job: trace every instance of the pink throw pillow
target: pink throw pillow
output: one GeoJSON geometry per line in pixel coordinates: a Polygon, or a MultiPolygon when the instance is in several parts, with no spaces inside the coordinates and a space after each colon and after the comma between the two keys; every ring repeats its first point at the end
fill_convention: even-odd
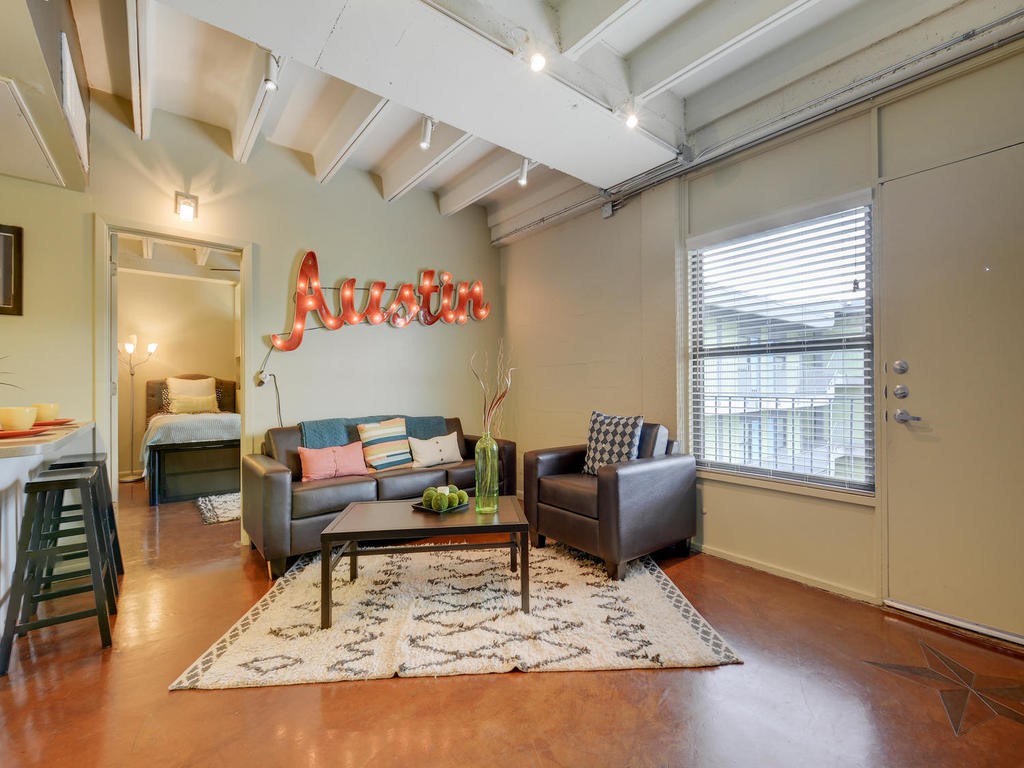
{"type": "Polygon", "coordinates": [[[313,480],[353,475],[367,475],[369,471],[364,461],[361,441],[342,446],[335,446],[319,449],[306,448],[301,446],[298,448],[302,470],[302,482],[313,480]]]}

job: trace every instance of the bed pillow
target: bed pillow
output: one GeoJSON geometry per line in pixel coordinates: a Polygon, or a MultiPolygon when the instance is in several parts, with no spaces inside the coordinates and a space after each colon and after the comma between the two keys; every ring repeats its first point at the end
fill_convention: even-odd
{"type": "Polygon", "coordinates": [[[172,396],[169,401],[168,412],[173,413],[215,413],[219,412],[216,395],[212,394],[210,395],[194,396],[184,395],[172,396]]]}
{"type": "Polygon", "coordinates": [[[623,462],[637,457],[640,438],[643,422],[643,416],[611,416],[593,410],[590,424],[583,473],[597,474],[599,468],[605,465],[623,462]]]}
{"type": "Polygon", "coordinates": [[[302,481],[368,474],[369,470],[364,462],[361,442],[356,442],[345,445],[316,449],[299,446],[298,450],[302,469],[302,481]]]}
{"type": "Polygon", "coordinates": [[[176,397],[183,396],[199,397],[204,396],[216,396],[216,385],[214,377],[210,377],[199,379],[185,379],[169,377],[166,380],[169,396],[172,400],[176,397]]]}
{"type": "Polygon", "coordinates": [[[401,417],[377,422],[358,424],[357,427],[362,444],[362,449],[366,464],[377,471],[412,466],[413,462],[406,430],[405,419],[401,417]]]}
{"type": "Polygon", "coordinates": [[[447,435],[435,437],[428,439],[418,439],[409,435],[408,439],[413,460],[413,467],[430,467],[435,465],[462,461],[462,456],[460,451],[456,431],[447,435]]]}

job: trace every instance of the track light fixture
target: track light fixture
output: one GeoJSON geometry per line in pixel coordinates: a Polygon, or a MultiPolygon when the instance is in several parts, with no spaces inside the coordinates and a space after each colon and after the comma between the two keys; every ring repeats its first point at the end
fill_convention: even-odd
{"type": "Polygon", "coordinates": [[[619,114],[624,116],[627,128],[634,129],[638,126],[639,121],[637,113],[637,105],[634,98],[631,94],[617,111],[619,114]]]}
{"type": "Polygon", "coordinates": [[[528,182],[529,162],[530,164],[529,158],[522,158],[519,174],[516,182],[522,187],[526,186],[528,182]]]}
{"type": "Polygon", "coordinates": [[[279,60],[273,53],[268,51],[265,70],[265,75],[263,81],[263,86],[266,91],[275,91],[278,87],[278,78],[280,66],[279,60]]]}
{"type": "Polygon", "coordinates": [[[426,150],[430,148],[431,144],[433,127],[435,121],[431,118],[424,115],[422,119],[421,130],[421,135],[419,145],[422,150],[426,150]]]}

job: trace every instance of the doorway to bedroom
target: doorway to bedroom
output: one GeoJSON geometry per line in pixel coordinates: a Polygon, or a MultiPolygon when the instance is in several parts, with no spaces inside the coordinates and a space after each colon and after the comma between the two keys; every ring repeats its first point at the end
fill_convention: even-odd
{"type": "Polygon", "coordinates": [[[240,460],[242,341],[242,248],[154,233],[110,228],[110,320],[112,354],[111,423],[111,454],[116,456],[119,480],[134,498],[145,496],[151,505],[238,490],[238,464],[240,460]]]}

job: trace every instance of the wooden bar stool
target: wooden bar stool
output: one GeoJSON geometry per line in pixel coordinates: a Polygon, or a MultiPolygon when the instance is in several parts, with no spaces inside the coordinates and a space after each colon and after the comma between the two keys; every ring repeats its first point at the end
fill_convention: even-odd
{"type": "Polygon", "coordinates": [[[62,469],[94,466],[98,468],[100,472],[101,507],[106,511],[107,525],[111,539],[111,546],[116,572],[121,575],[125,574],[118,532],[116,516],[112,501],[112,495],[105,453],[83,453],[63,456],[48,465],[48,469],[62,469]]]}
{"type": "Polygon", "coordinates": [[[103,648],[112,644],[108,614],[117,613],[112,585],[115,581],[112,564],[102,546],[101,521],[105,516],[99,505],[98,467],[82,467],[74,469],[47,472],[45,477],[33,479],[25,485],[26,507],[22,521],[7,613],[0,645],[0,676],[8,672],[15,634],[21,636],[32,630],[96,615],[103,648]],[[94,594],[94,608],[32,619],[39,603],[56,600],[90,591],[94,594]],[[51,579],[54,564],[68,554],[82,551],[82,536],[88,559],[88,568],[79,569],[75,577],[62,575],[59,579],[51,579]],[[81,500],[81,528],[61,520],[64,495],[68,490],[78,490],[81,500]],[[63,586],[43,591],[43,586],[88,576],[89,584],[63,586]]]}
{"type": "MultiPolygon", "coordinates": [[[[66,503],[65,491],[52,491],[61,497],[46,508],[53,510],[53,515],[47,518],[40,534],[51,542],[57,537],[66,543],[79,542],[79,550],[66,550],[59,556],[53,556],[45,567],[40,587],[49,587],[53,582],[77,578],[83,574],[79,571],[55,572],[55,568],[63,563],[88,557],[83,528],[84,513],[82,503],[66,503]]],[[[110,527],[111,514],[103,512],[109,508],[109,501],[104,490],[105,475],[101,466],[91,465],[97,469],[96,483],[96,525],[99,536],[101,550],[106,564],[110,566],[106,572],[105,584],[110,595],[115,599],[119,596],[119,586],[117,582],[116,567],[118,549],[116,529],[112,531],[110,527]]],[[[52,477],[61,477],[70,470],[84,468],[81,466],[57,469],[51,464],[49,468],[38,473],[34,479],[43,480],[52,477]]]]}

